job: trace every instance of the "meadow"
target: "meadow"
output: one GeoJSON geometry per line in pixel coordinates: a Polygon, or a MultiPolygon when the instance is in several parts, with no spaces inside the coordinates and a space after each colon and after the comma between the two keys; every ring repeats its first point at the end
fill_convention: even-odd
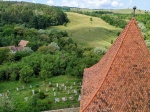
{"type": "Polygon", "coordinates": [[[115,27],[110,25],[101,19],[96,17],[92,17],[84,15],[71,12],[67,12],[67,15],[70,21],[65,27],[65,25],[50,27],[53,28],[58,29],[63,31],[67,31],[70,37],[77,43],[83,46],[88,47],[93,47],[91,48],[98,47],[110,47],[111,45],[111,40],[113,40],[114,41],[117,37],[117,33],[121,31],[123,29],[117,28],[115,27]]]}

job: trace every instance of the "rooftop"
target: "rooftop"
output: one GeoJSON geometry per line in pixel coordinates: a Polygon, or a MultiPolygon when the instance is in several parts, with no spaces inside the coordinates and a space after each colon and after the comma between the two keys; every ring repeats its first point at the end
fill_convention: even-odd
{"type": "Polygon", "coordinates": [[[82,93],[80,105],[80,112],[100,112],[106,110],[104,111],[110,112],[108,111],[117,112],[129,112],[138,111],[146,112],[150,111],[149,101],[150,99],[150,63],[150,54],[140,31],[136,22],[135,18],[132,18],[112,46],[98,63],[89,68],[86,68],[84,71],[83,83],[82,88],[82,93]]]}

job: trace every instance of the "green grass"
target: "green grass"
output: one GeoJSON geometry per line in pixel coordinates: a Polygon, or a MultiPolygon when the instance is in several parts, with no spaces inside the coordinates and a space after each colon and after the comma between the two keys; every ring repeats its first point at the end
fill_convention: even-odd
{"type": "MultiPolygon", "coordinates": [[[[94,9],[96,10],[92,9],[88,9],[84,8],[86,9],[82,8],[71,8],[71,11],[80,11],[87,12],[100,11],[109,11],[114,13],[127,14],[131,14],[133,11],[133,9],[94,9]]],[[[136,9],[136,14],[145,14],[145,11],[144,10],[136,9]]]]}
{"type": "Polygon", "coordinates": [[[92,20],[91,22],[90,19],[91,17],[89,16],[84,15],[71,12],[67,12],[68,17],[70,21],[71,22],[66,25],[68,26],[58,26],[52,27],[50,28],[55,28],[61,30],[67,31],[68,32],[70,37],[76,42],[81,45],[85,46],[86,47],[98,47],[102,46],[104,47],[108,47],[112,44],[110,44],[111,40],[115,40],[117,37],[117,33],[121,31],[121,29],[110,25],[101,19],[96,17],[92,17],[93,22],[92,20]]]}
{"type": "Polygon", "coordinates": [[[10,91],[9,95],[9,99],[11,99],[17,107],[18,108],[22,108],[21,106],[25,107],[29,105],[29,103],[33,96],[32,94],[32,90],[35,90],[35,94],[38,94],[40,88],[40,91],[45,93],[46,94],[46,98],[44,100],[40,100],[39,98],[39,101],[51,102],[48,109],[58,109],[63,108],[78,107],[79,105],[78,97],[80,93],[81,85],[80,86],[81,81],[81,77],[80,79],[77,79],[77,78],[65,75],[61,76],[58,76],[50,78],[45,81],[41,81],[41,79],[36,78],[32,78],[32,80],[30,83],[26,84],[22,84],[17,81],[15,83],[14,81],[0,82],[0,93],[6,95],[8,89],[10,91]],[[66,97],[68,98],[72,96],[74,96],[74,100],[69,100],[65,102],[61,100],[62,97],[66,97]],[[60,102],[59,103],[55,103],[55,98],[60,98],[60,102]],[[67,88],[67,90],[64,90],[64,89],[61,85],[64,83],[67,88]],[[58,83],[61,88],[61,90],[56,87],[56,83],[58,83]],[[75,96],[74,91],[74,89],[78,91],[78,95],[75,96]],[[56,97],[54,97],[53,87],[54,89],[55,87],[56,97]],[[25,101],[24,97],[28,97],[28,101],[25,101]],[[53,83],[52,84],[50,87],[49,82],[53,83]],[[22,86],[25,86],[25,89],[22,89],[22,86]],[[16,90],[17,86],[19,89],[19,91],[16,90]],[[70,92],[70,94],[67,93],[68,89],[70,92]],[[72,84],[72,89],[70,89],[70,87],[72,84]],[[48,92],[46,92],[46,87],[48,90],[48,92]],[[76,85],[74,85],[74,82],[76,82],[76,85]],[[32,85],[32,88],[30,88],[30,85],[32,85]],[[39,87],[36,86],[38,83],[39,87]]]}
{"type": "MultiPolygon", "coordinates": [[[[113,10],[106,10],[109,11],[116,13],[125,14],[129,14],[133,13],[133,9],[117,9],[113,10]]],[[[136,14],[145,14],[145,11],[137,9],[136,12],[136,14]]]]}

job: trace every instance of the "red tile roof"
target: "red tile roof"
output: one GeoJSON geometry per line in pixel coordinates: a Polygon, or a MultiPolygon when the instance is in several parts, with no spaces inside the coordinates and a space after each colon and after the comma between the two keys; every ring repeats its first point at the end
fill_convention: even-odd
{"type": "Polygon", "coordinates": [[[25,47],[27,46],[25,45],[27,45],[29,41],[23,40],[21,40],[19,44],[18,45],[18,46],[25,47]]]}
{"type": "Polygon", "coordinates": [[[91,67],[84,70],[83,84],[82,87],[80,107],[80,112],[104,112],[102,111],[109,112],[150,112],[150,58],[150,54],[142,36],[142,35],[134,18],[132,18],[115,42],[112,46],[98,63],[91,67]]]}

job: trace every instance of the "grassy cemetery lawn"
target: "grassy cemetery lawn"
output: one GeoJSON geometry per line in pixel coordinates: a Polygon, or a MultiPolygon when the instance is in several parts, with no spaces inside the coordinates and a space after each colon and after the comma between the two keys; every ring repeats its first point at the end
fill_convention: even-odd
{"type": "MultiPolygon", "coordinates": [[[[31,83],[26,84],[22,84],[18,82],[0,82],[0,103],[7,108],[15,108],[17,112],[18,111],[26,110],[27,111],[32,111],[33,108],[36,108],[36,111],[43,110],[47,110],[65,108],[78,107],[79,105],[80,95],[81,83],[81,79],[78,79],[74,77],[63,75],[65,76],[59,76],[50,78],[45,81],[40,81],[42,80],[35,78],[36,79],[32,79],[31,83]],[[7,106],[4,104],[5,102],[9,104],[7,106]]],[[[1,110],[1,106],[0,108],[1,110]]]]}

